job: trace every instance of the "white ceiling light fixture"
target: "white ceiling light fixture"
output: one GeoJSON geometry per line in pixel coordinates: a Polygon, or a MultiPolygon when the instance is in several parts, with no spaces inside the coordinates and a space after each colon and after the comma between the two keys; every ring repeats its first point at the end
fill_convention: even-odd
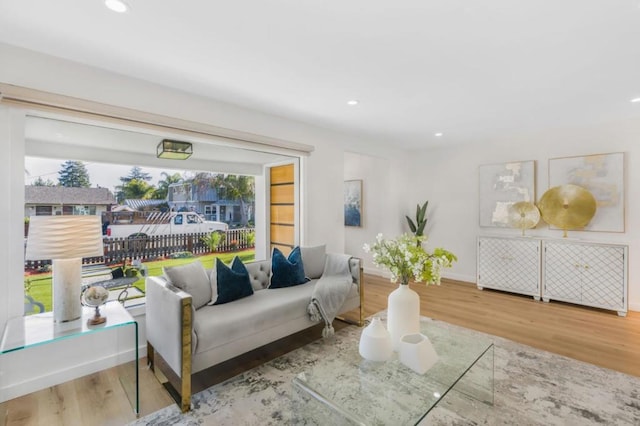
{"type": "Polygon", "coordinates": [[[635,103],[640,103],[640,97],[636,97],[638,98],[634,98],[630,100],[630,102],[635,103]]]}
{"type": "Polygon", "coordinates": [[[434,134],[436,137],[442,137],[443,135],[443,133],[442,132],[438,132],[434,134]]]}
{"type": "Polygon", "coordinates": [[[347,104],[350,106],[355,106],[359,104],[359,101],[355,99],[354,99],[347,101],[347,104]]]}
{"type": "Polygon", "coordinates": [[[109,9],[117,13],[124,13],[128,11],[129,7],[124,1],[120,0],[105,0],[105,6],[109,9]]]}

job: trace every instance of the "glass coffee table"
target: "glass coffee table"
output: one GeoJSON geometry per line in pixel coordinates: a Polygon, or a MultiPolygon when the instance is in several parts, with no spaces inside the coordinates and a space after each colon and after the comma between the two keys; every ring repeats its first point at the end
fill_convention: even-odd
{"type": "Polygon", "coordinates": [[[494,345],[489,339],[458,331],[453,331],[442,323],[423,317],[421,321],[421,332],[429,337],[439,357],[438,362],[423,375],[417,374],[399,361],[396,353],[387,362],[373,362],[362,359],[358,351],[358,341],[338,351],[335,356],[316,363],[313,368],[300,374],[293,379],[294,388],[297,392],[296,415],[311,424],[404,425],[416,425],[452,391],[460,392],[484,403],[493,405],[494,345]]]}

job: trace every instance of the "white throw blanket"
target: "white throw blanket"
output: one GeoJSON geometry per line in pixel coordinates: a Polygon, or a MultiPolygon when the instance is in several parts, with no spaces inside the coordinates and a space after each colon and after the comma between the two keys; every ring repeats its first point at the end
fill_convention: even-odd
{"type": "Polygon", "coordinates": [[[328,253],[326,259],[325,266],[323,274],[316,284],[314,288],[308,308],[308,312],[312,321],[317,321],[324,320],[325,326],[322,333],[324,338],[334,334],[334,329],[332,323],[345,301],[353,283],[353,280],[350,269],[350,262],[351,256],[342,254],[336,254],[328,253]]]}

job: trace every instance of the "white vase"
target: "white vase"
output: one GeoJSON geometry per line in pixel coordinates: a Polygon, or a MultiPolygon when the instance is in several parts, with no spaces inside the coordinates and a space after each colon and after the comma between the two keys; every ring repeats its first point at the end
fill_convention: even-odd
{"type": "Polygon", "coordinates": [[[430,341],[427,336],[419,333],[417,334],[408,334],[403,336],[400,343],[399,359],[402,363],[410,368],[415,372],[419,374],[425,374],[438,360],[438,356],[430,341]]]}
{"type": "Polygon", "coordinates": [[[391,337],[392,346],[394,351],[399,351],[400,347],[400,339],[407,334],[415,334],[420,333],[420,302],[419,295],[407,285],[400,284],[398,288],[389,294],[388,299],[387,328],[391,337]]]}
{"type": "Polygon", "coordinates": [[[393,352],[389,333],[378,317],[374,317],[369,325],[362,332],[359,345],[359,352],[362,357],[371,361],[386,361],[390,359],[393,352]]]}

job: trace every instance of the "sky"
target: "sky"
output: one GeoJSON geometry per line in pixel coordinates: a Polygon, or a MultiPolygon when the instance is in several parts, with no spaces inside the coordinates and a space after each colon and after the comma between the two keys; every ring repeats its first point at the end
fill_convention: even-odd
{"type": "MultiPolygon", "coordinates": [[[[109,189],[115,193],[115,186],[121,184],[120,177],[128,176],[133,166],[99,163],[95,163],[83,161],[89,174],[90,180],[92,187],[98,186],[109,189]]],[[[32,157],[25,157],[25,184],[30,185],[40,176],[45,182],[47,179],[51,180],[54,184],[58,184],[58,173],[61,169],[65,160],[40,158],[32,157]]],[[[153,185],[157,185],[158,181],[162,178],[161,173],[166,172],[170,174],[177,173],[182,174],[184,170],[176,170],[160,169],[148,167],[141,167],[142,171],[150,174],[153,178],[148,182],[153,185]]]]}

